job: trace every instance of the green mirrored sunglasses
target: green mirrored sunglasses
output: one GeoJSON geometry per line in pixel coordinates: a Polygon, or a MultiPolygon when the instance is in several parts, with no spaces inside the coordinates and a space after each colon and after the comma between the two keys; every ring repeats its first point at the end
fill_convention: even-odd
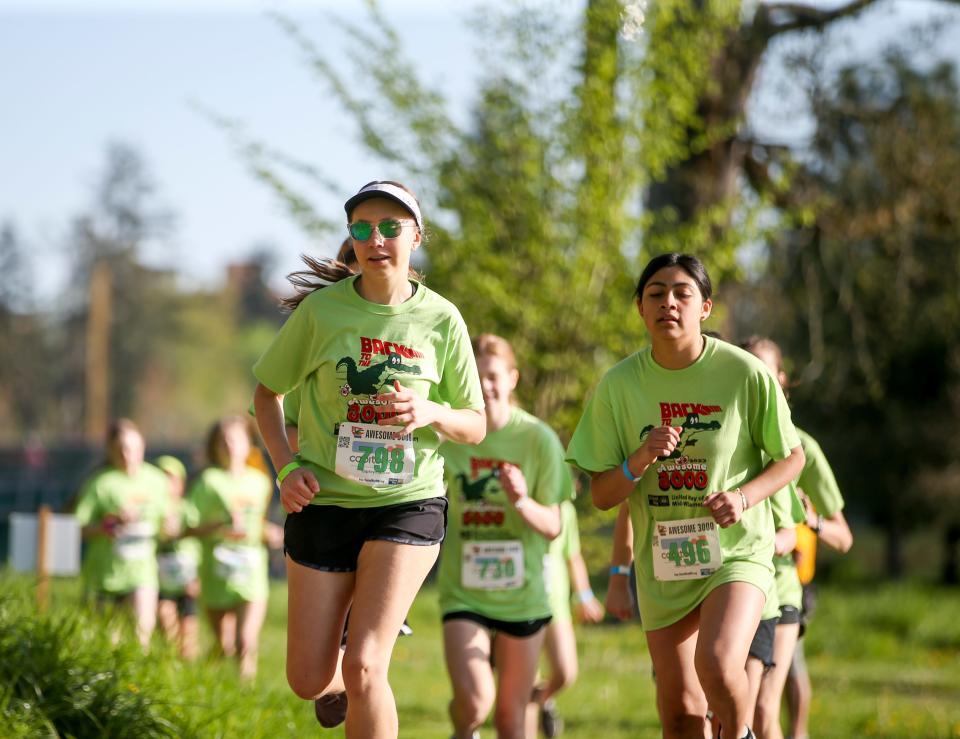
{"type": "Polygon", "coordinates": [[[407,221],[396,219],[384,219],[375,225],[369,222],[363,221],[359,221],[349,224],[348,229],[350,235],[354,240],[363,241],[369,239],[372,235],[375,226],[384,239],[391,239],[399,236],[404,226],[413,225],[414,221],[407,221]]]}

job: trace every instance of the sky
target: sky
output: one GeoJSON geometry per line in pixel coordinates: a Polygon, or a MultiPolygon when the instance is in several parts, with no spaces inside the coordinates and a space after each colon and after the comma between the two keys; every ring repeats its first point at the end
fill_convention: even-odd
{"type": "MultiPolygon", "coordinates": [[[[0,220],[13,223],[32,257],[38,297],[55,296],[70,278],[66,244],[71,219],[90,207],[93,188],[103,170],[107,142],[126,142],[142,155],[156,187],[155,202],[176,214],[175,228],[169,238],[149,246],[145,257],[150,264],[177,269],[187,284],[212,285],[223,279],[228,262],[242,260],[261,244],[270,244],[277,257],[275,280],[296,267],[300,252],[332,256],[337,243],[318,244],[299,229],[273,194],[251,176],[226,134],[197,110],[197,105],[243,123],[249,135],[317,164],[345,188],[341,198],[317,193],[316,208],[325,216],[339,219],[343,200],[366,180],[396,177],[363,152],[352,126],[305,66],[301,52],[265,12],[276,9],[292,17],[334,62],[344,52],[329,13],[364,23],[363,3],[356,0],[15,0],[0,1],[0,220]]],[[[475,0],[382,0],[383,11],[402,37],[424,80],[446,94],[455,118],[463,120],[483,67],[471,25],[475,0]]],[[[939,8],[934,0],[901,0],[846,28],[851,48],[880,41],[902,27],[903,17],[925,17],[939,8]]],[[[782,72],[773,63],[764,69],[754,109],[783,139],[803,135],[803,117],[783,105],[782,72]]],[[[558,0],[563,7],[576,10],[583,0],[558,0]]]]}
{"type": "MultiPolygon", "coordinates": [[[[12,221],[33,255],[41,294],[54,293],[68,276],[65,248],[71,217],[90,207],[93,188],[103,170],[108,141],[126,142],[142,155],[156,187],[156,202],[176,214],[175,230],[166,242],[149,246],[148,262],[177,268],[188,281],[210,284],[222,279],[228,261],[243,259],[259,243],[272,243],[279,256],[278,271],[294,269],[299,252],[334,251],[337,244],[317,245],[294,224],[276,197],[251,176],[226,134],[197,110],[197,105],[242,122],[251,136],[319,164],[346,188],[342,199],[320,198],[316,206],[325,216],[338,217],[343,200],[364,182],[385,176],[381,167],[361,150],[349,121],[342,116],[304,64],[301,52],[265,12],[276,8],[295,18],[324,51],[337,56],[328,15],[336,5],[338,15],[362,21],[361,3],[212,1],[56,2],[41,0],[30,3],[0,2],[0,194],[0,220],[12,221]]],[[[444,91],[463,109],[476,75],[465,4],[408,0],[400,13],[398,1],[384,3],[385,12],[404,36],[427,81],[444,91]]]]}

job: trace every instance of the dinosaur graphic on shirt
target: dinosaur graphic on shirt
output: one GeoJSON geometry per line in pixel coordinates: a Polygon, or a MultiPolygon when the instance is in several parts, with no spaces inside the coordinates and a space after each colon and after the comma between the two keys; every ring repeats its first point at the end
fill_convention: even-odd
{"type": "Polygon", "coordinates": [[[456,476],[460,483],[463,498],[468,501],[474,501],[483,500],[485,494],[491,482],[499,480],[499,469],[495,469],[491,474],[479,478],[471,482],[468,479],[466,474],[460,472],[456,476]]]}
{"type": "Polygon", "coordinates": [[[359,370],[355,361],[351,356],[344,357],[335,365],[338,371],[344,367],[346,371],[346,382],[344,394],[363,395],[373,395],[381,393],[383,388],[394,376],[402,373],[416,375],[421,375],[421,368],[417,365],[405,365],[400,354],[391,352],[383,362],[359,370]]]}

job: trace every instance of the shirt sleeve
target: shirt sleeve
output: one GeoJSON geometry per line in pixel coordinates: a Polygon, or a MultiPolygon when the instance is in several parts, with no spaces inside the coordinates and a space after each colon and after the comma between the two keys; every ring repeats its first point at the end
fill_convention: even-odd
{"type": "Polygon", "coordinates": [[[771,498],[771,510],[775,529],[795,528],[797,524],[805,521],[805,515],[802,503],[798,496],[795,483],[791,482],[790,484],[776,492],[771,498]]]}
{"type": "Polygon", "coordinates": [[[828,518],[833,516],[844,508],[844,501],[832,469],[818,443],[809,436],[804,436],[803,441],[803,446],[806,459],[805,465],[798,481],[798,486],[809,498],[818,512],[828,518]]]}
{"type": "Polygon", "coordinates": [[[790,454],[792,449],[801,445],[800,439],[792,421],[790,409],[785,396],[776,378],[770,372],[758,371],[752,378],[755,388],[750,427],[751,435],[755,444],[774,460],[786,459],[790,454]]]}
{"type": "Polygon", "coordinates": [[[283,396],[283,404],[284,421],[287,426],[299,426],[299,420],[301,404],[302,390],[302,385],[299,385],[283,396]]]}
{"type": "Polygon", "coordinates": [[[189,506],[192,510],[190,515],[196,527],[208,523],[219,521],[226,523],[231,521],[231,516],[221,498],[213,488],[208,484],[202,474],[193,485],[187,497],[189,506]]]}
{"type": "Polygon", "coordinates": [[[74,514],[81,527],[89,526],[96,520],[100,519],[99,503],[99,499],[96,486],[98,475],[94,475],[84,483],[78,495],[78,500],[75,509],[74,514]]]}
{"type": "Polygon", "coordinates": [[[589,400],[567,448],[566,461],[587,472],[602,472],[620,465],[627,456],[621,445],[609,393],[609,382],[604,377],[589,400]]]}
{"type": "Polygon", "coordinates": [[[545,425],[539,430],[542,435],[540,446],[540,470],[533,496],[537,501],[545,505],[553,505],[570,499],[573,494],[573,480],[569,469],[565,461],[563,447],[555,433],[545,425]]]}
{"type": "Polygon", "coordinates": [[[253,368],[254,375],[261,384],[278,394],[286,394],[301,384],[306,376],[318,366],[317,354],[321,336],[312,306],[311,294],[298,308],[292,312],[278,333],[253,368]]]}
{"type": "Polygon", "coordinates": [[[482,410],[484,405],[477,367],[466,324],[457,312],[450,321],[437,391],[439,400],[448,404],[452,409],[473,409],[482,410]]]}
{"type": "Polygon", "coordinates": [[[562,551],[564,560],[568,560],[581,552],[577,514],[572,500],[562,502],[563,542],[562,551]]]}
{"type": "Polygon", "coordinates": [[[165,473],[158,468],[152,466],[149,468],[152,477],[155,490],[155,502],[154,509],[155,521],[158,527],[162,527],[165,520],[170,514],[173,508],[169,486],[165,473]]]}

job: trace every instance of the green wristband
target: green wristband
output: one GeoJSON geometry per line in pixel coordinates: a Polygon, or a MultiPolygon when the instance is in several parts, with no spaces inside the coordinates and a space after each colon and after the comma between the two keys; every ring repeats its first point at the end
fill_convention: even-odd
{"type": "Polygon", "coordinates": [[[294,470],[299,468],[303,465],[297,460],[294,460],[286,465],[278,472],[276,482],[278,487],[282,484],[283,480],[294,470]]]}

